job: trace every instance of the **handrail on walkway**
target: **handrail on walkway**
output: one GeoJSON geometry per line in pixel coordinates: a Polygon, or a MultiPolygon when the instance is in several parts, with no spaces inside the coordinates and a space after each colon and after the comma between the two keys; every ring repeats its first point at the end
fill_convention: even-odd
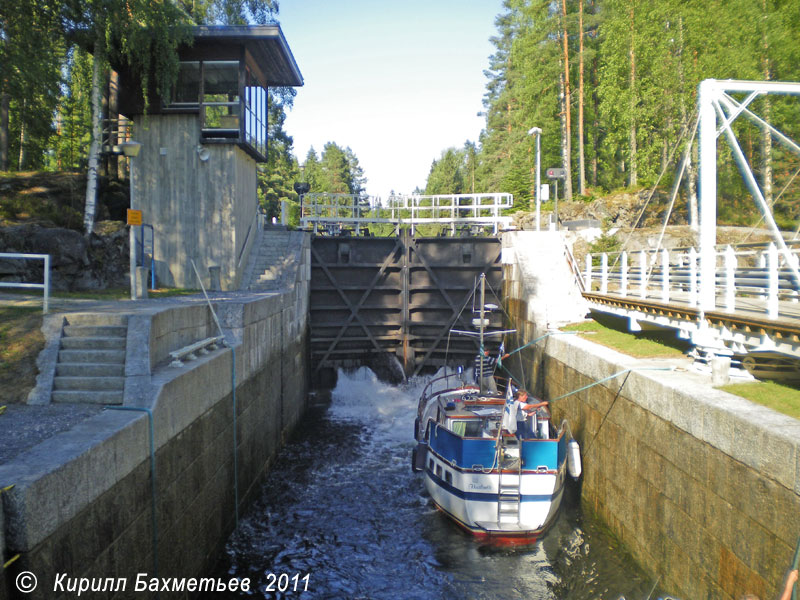
{"type": "Polygon", "coordinates": [[[44,268],[43,283],[0,282],[0,288],[26,288],[43,289],[43,313],[47,314],[49,310],[50,280],[50,254],[4,253],[0,253],[0,259],[40,259],[44,261],[44,268]]]}
{"type": "Polygon", "coordinates": [[[450,225],[452,229],[457,225],[491,226],[496,234],[499,227],[509,227],[512,217],[500,215],[502,211],[513,207],[513,195],[506,193],[454,194],[446,195],[391,195],[385,204],[380,198],[361,195],[326,193],[308,193],[301,197],[301,227],[313,226],[316,233],[319,225],[354,225],[358,231],[361,225],[380,224],[409,225],[413,229],[415,225],[432,224],[450,225]]]}
{"type": "Polygon", "coordinates": [[[800,283],[797,276],[797,269],[800,262],[800,248],[790,248],[790,264],[772,243],[763,251],[750,245],[741,248],[729,246],[717,254],[717,262],[713,281],[705,282],[700,278],[699,253],[692,247],[686,252],[665,249],[632,253],[636,264],[629,266],[628,252],[604,253],[597,255],[587,254],[583,279],[587,292],[598,291],[601,295],[610,294],[623,297],[636,296],[642,299],[655,298],[666,304],[672,301],[687,302],[692,307],[712,310],[717,307],[699,307],[700,291],[704,285],[713,286],[715,301],[726,312],[732,313],[745,301],[750,309],[758,305],[769,319],[777,319],[779,315],[779,300],[785,300],[795,303],[800,301],[800,283]]]}

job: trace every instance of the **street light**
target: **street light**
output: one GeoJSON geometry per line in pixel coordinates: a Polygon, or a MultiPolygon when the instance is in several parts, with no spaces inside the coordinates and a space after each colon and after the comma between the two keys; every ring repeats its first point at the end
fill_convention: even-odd
{"type": "Polygon", "coordinates": [[[535,184],[536,218],[536,231],[540,231],[540,206],[541,202],[540,165],[540,142],[542,130],[538,127],[532,127],[527,134],[536,136],[536,180],[535,184]]]}

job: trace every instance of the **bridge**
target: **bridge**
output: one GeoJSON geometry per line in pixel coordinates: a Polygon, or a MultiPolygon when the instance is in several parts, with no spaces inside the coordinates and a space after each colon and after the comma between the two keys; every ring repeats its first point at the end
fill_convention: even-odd
{"type": "MultiPolygon", "coordinates": [[[[792,153],[800,156],[800,146],[747,108],[754,99],[765,94],[800,95],[800,83],[705,80],[700,87],[699,109],[700,151],[700,223],[698,248],[657,249],[632,255],[624,252],[587,256],[585,266],[577,280],[593,311],[612,314],[628,319],[632,332],[648,327],[669,328],[707,354],[744,354],[744,366],[752,366],[756,360],[765,360],[761,373],[800,375],[795,359],[800,358],[800,240],[796,234],[790,239],[779,231],[763,192],[737,140],[732,124],[740,115],[768,130],[774,139],[792,153]],[[771,244],[716,245],[717,192],[716,187],[717,138],[725,135],[734,159],[772,237],[771,244]],[[738,101],[732,94],[747,95],[738,101]]],[[[686,162],[685,158],[671,197],[673,205],[686,162]]]]}

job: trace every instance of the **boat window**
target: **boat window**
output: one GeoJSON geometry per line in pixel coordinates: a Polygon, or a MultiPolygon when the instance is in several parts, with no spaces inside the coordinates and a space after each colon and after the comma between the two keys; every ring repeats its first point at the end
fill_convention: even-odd
{"type": "Polygon", "coordinates": [[[451,420],[450,425],[450,430],[457,435],[464,437],[467,425],[467,422],[462,420],[451,420]]]}
{"type": "Polygon", "coordinates": [[[480,437],[482,425],[480,420],[474,419],[467,422],[465,431],[463,435],[466,437],[480,437]]]}
{"type": "Polygon", "coordinates": [[[445,479],[448,484],[452,484],[453,479],[452,477],[452,473],[448,471],[446,471],[445,474],[445,479]]]}
{"type": "Polygon", "coordinates": [[[437,465],[436,468],[436,473],[437,477],[441,478],[442,476],[442,467],[441,465],[437,465]]]}
{"type": "Polygon", "coordinates": [[[430,459],[429,462],[429,468],[432,473],[434,469],[434,463],[433,459],[430,459]]]}

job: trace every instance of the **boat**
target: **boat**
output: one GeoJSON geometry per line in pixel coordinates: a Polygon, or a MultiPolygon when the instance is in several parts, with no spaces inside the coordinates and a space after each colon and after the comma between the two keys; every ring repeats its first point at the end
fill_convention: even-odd
{"type": "Polygon", "coordinates": [[[480,346],[477,381],[467,381],[462,369],[441,371],[425,387],[419,400],[414,432],[417,444],[412,453],[412,469],[423,474],[426,489],[436,507],[468,532],[480,538],[527,543],[535,541],[555,521],[563,495],[567,474],[578,479],[581,469],[579,444],[573,439],[566,419],[554,427],[547,402],[534,399],[513,380],[495,377],[497,392],[486,385],[484,366],[485,312],[495,307],[483,305],[484,275],[480,279],[480,317],[474,320],[479,329],[480,346]]]}

